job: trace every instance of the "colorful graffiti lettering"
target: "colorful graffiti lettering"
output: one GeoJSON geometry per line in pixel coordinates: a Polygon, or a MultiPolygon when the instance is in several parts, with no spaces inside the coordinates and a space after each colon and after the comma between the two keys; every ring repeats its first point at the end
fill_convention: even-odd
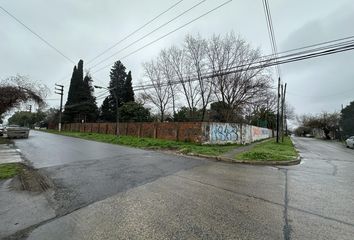
{"type": "Polygon", "coordinates": [[[225,124],[212,124],[210,131],[211,140],[212,142],[223,141],[237,141],[239,137],[238,129],[237,125],[224,123],[225,124]]]}

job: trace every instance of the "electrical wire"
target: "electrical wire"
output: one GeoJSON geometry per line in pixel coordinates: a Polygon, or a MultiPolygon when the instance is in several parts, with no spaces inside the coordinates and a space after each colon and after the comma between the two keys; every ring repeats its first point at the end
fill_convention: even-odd
{"type": "MultiPolygon", "coordinates": [[[[331,47],[324,49],[322,48],[319,50],[315,48],[312,52],[306,51],[306,54],[300,52],[297,54],[292,54],[286,55],[279,57],[275,57],[266,60],[262,60],[249,64],[250,65],[246,70],[252,70],[256,69],[269,67],[274,66],[277,64],[282,64],[304,60],[328,55],[352,50],[354,49],[354,42],[350,41],[347,45],[340,45],[335,47],[331,47]]],[[[224,72],[220,71],[216,73],[203,74],[202,78],[205,79],[213,78],[234,73],[245,71],[244,66],[235,66],[232,71],[229,70],[224,72]]],[[[134,86],[134,90],[137,91],[147,89],[153,86],[147,84],[143,85],[134,86]]],[[[171,84],[179,84],[179,81],[170,81],[168,84],[166,81],[166,85],[171,84]]],[[[199,78],[192,78],[188,81],[197,81],[199,78]]],[[[260,57],[261,60],[264,57],[260,57]]]]}
{"type": "MultiPolygon", "coordinates": [[[[312,53],[303,54],[299,51],[299,56],[292,54],[286,55],[279,57],[275,57],[264,63],[262,61],[256,62],[247,68],[247,70],[251,70],[270,67],[274,66],[277,64],[282,64],[300,61],[313,58],[329,55],[333,54],[347,51],[354,50],[354,42],[345,46],[339,46],[332,48],[330,48],[319,51],[315,48],[312,53]]],[[[234,73],[241,72],[245,71],[244,67],[230,71],[220,72],[207,75],[203,75],[202,78],[204,80],[224,75],[228,75],[234,73]]],[[[134,91],[139,91],[148,89],[153,88],[153,84],[147,84],[143,85],[133,86],[134,91]]],[[[67,106],[66,107],[71,107],[83,105],[89,102],[83,102],[67,106]]],[[[172,84],[179,84],[179,81],[170,81],[161,86],[172,84]]],[[[103,95],[95,100],[100,100],[108,96],[109,95],[103,95]]],[[[196,77],[197,78],[192,78],[187,81],[196,81],[200,79],[196,77]]]]}
{"type": "MultiPolygon", "coordinates": [[[[267,28],[271,44],[272,51],[275,56],[277,56],[278,51],[275,36],[270,9],[269,5],[267,0],[262,0],[265,14],[267,24],[267,28]]],[[[280,70],[279,65],[276,65],[276,69],[279,77],[281,77],[281,73],[280,70]]]]}
{"type": "MultiPolygon", "coordinates": [[[[209,75],[214,73],[215,74],[219,72],[229,71],[233,69],[239,69],[243,67],[249,66],[251,64],[255,65],[256,64],[260,64],[267,63],[273,61],[274,61],[279,58],[272,54],[273,55],[268,55],[262,56],[257,59],[259,59],[258,61],[254,60],[245,60],[242,64],[236,65],[238,66],[229,67],[226,69],[221,69],[216,72],[214,71],[210,72],[203,72],[202,74],[204,75],[209,74],[209,75]]],[[[323,50],[327,50],[336,47],[340,47],[347,46],[353,44],[354,44],[354,40],[349,40],[343,42],[329,45],[311,49],[310,50],[302,51],[298,51],[298,52],[286,55],[281,55],[281,58],[288,58],[290,57],[302,55],[319,51],[323,50]]],[[[290,52],[294,52],[294,50],[308,49],[311,46],[320,46],[324,44],[325,43],[319,43],[314,45],[306,46],[300,48],[288,50],[282,53],[290,52]]],[[[186,76],[181,76],[184,78],[190,77],[190,75],[186,76]]],[[[335,42],[333,41],[327,41],[330,42],[335,42]]],[[[347,38],[342,38],[345,39],[349,39],[347,38]]],[[[174,76],[175,78],[178,76],[174,76]]],[[[193,75],[192,78],[194,77],[193,75]]]]}
{"type": "MultiPolygon", "coordinates": [[[[104,50],[104,51],[97,55],[87,62],[87,64],[89,64],[106,53],[112,49],[117,46],[124,41],[135,34],[148,25],[152,22],[154,21],[167,12],[175,7],[183,1],[185,0],[180,0],[158,15],[144,24],[140,27],[129,34],[122,39],[117,42],[108,48],[104,50]]],[[[62,78],[57,82],[61,83],[66,79],[70,77],[70,75],[67,76],[62,78]]],[[[96,63],[93,67],[99,64],[96,63]]]]}
{"type": "Polygon", "coordinates": [[[56,47],[41,36],[32,29],[26,25],[26,24],[11,13],[7,10],[4,7],[0,6],[0,9],[13,19],[18,23],[24,27],[29,31],[43,42],[48,46],[51,48],[67,60],[75,64],[75,63],[72,59],[67,56],[60,50],[56,47]]]}
{"type": "Polygon", "coordinates": [[[313,98],[326,98],[334,96],[343,95],[343,94],[352,93],[354,90],[354,88],[352,88],[350,89],[345,91],[337,92],[332,94],[324,95],[316,95],[312,96],[306,95],[301,95],[296,93],[290,92],[288,90],[288,94],[294,96],[298,97],[313,98]]]}
{"type": "Polygon", "coordinates": [[[202,0],[188,9],[184,11],[168,21],[164,23],[158,27],[129,44],[116,52],[100,61],[91,67],[90,69],[94,68],[104,62],[105,62],[111,58],[125,50],[139,42],[165,26],[181,17],[192,10],[200,5],[206,1],[207,0],[202,0]]]}
{"type": "MultiPolygon", "coordinates": [[[[195,18],[188,22],[169,32],[152,41],[133,51],[119,59],[120,60],[121,60],[130,56],[153,44],[154,43],[164,38],[181,29],[192,23],[209,14],[231,2],[234,0],[229,0],[225,2],[224,2],[216,7],[195,18]]],[[[98,72],[108,67],[112,66],[112,65],[114,62],[100,68],[93,72],[91,73],[93,74],[98,72]]]]}
{"type": "Polygon", "coordinates": [[[175,7],[185,0],[181,0],[171,6],[167,9],[162,12],[155,17],[150,20],[144,24],[140,27],[135,30],[111,46],[88,61],[87,64],[89,64],[109,51],[127,39],[132,36],[157,19],[175,7]]]}

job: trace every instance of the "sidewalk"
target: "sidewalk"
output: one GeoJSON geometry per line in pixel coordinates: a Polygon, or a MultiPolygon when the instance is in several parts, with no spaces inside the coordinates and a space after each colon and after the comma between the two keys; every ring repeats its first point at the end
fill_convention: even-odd
{"type": "Polygon", "coordinates": [[[17,149],[7,144],[0,144],[0,164],[7,163],[21,162],[22,160],[21,155],[19,149],[17,149]]]}
{"type": "MultiPolygon", "coordinates": [[[[32,188],[32,182],[29,182],[28,176],[31,172],[25,169],[24,175],[13,177],[14,178],[0,180],[0,239],[7,237],[17,232],[39,223],[55,217],[56,216],[55,211],[51,206],[47,199],[51,193],[46,194],[42,192],[29,190],[26,188],[32,188]]],[[[12,143],[8,144],[0,144],[0,164],[9,163],[24,162],[21,156],[21,152],[12,143]]]]}
{"type": "Polygon", "coordinates": [[[228,158],[233,159],[236,157],[234,156],[243,152],[251,150],[254,147],[259,144],[270,140],[271,139],[267,139],[265,140],[264,140],[256,142],[243,146],[234,148],[234,149],[219,156],[220,157],[228,158]]]}

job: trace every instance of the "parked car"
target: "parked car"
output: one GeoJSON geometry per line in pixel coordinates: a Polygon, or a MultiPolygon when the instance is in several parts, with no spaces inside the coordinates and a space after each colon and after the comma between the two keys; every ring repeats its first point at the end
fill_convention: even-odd
{"type": "Polygon", "coordinates": [[[30,129],[26,127],[21,127],[17,125],[10,125],[6,127],[5,132],[8,138],[27,138],[29,137],[29,133],[30,129]]]}
{"type": "Polygon", "coordinates": [[[4,128],[0,123],[0,136],[3,136],[4,132],[4,128]]]}
{"type": "Polygon", "coordinates": [[[352,136],[348,138],[345,142],[347,147],[350,148],[354,148],[354,136],[352,136]]]}

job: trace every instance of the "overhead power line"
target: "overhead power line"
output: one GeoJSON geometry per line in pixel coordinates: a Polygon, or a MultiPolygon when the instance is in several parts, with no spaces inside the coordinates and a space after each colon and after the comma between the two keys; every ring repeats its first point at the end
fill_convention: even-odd
{"type": "Polygon", "coordinates": [[[185,0],[180,0],[156,16],[141,26],[114,44],[100,53],[96,56],[89,60],[87,63],[88,64],[92,62],[106,53],[124,41],[135,34],[160,17],[178,5],[185,0]]]}
{"type": "MultiPolygon", "coordinates": [[[[140,27],[129,34],[122,39],[115,43],[111,46],[93,58],[88,61],[87,64],[89,64],[109,51],[120,44],[121,43],[138,32],[151,23],[160,17],[164,14],[178,5],[185,0],[181,0],[177,2],[164,11],[159,14],[155,17],[144,24],[140,27]]],[[[62,78],[57,82],[61,83],[66,79],[70,77],[70,75],[67,76],[62,78]]],[[[100,80],[99,82],[101,82],[100,80]]]]}
{"type": "MultiPolygon", "coordinates": [[[[270,40],[272,51],[275,56],[277,56],[278,50],[275,36],[273,24],[271,14],[269,5],[267,0],[262,0],[264,10],[266,19],[267,27],[268,32],[270,40]]],[[[277,73],[278,71],[278,76],[281,77],[281,73],[280,70],[279,65],[276,65],[277,73]]]]}
{"type": "Polygon", "coordinates": [[[351,88],[351,89],[344,91],[334,93],[325,95],[315,95],[311,96],[307,95],[302,95],[292,92],[288,92],[289,94],[294,96],[304,98],[302,97],[309,98],[326,98],[335,96],[344,95],[348,93],[353,93],[354,89],[354,88],[351,88]]]}
{"type": "Polygon", "coordinates": [[[157,31],[174,21],[181,17],[192,10],[200,5],[206,1],[207,0],[202,0],[188,9],[179,14],[173,18],[166,22],[161,25],[143,36],[124,47],[116,52],[100,61],[94,65],[89,69],[91,69],[99,65],[104,62],[105,62],[111,58],[125,50],[139,42],[152,34],[157,31]]]}
{"type": "Polygon", "coordinates": [[[32,29],[26,25],[26,24],[11,13],[4,8],[5,7],[0,6],[0,9],[4,12],[14,20],[18,23],[22,25],[24,27],[34,35],[38,38],[44,43],[55,51],[67,60],[75,64],[75,63],[72,59],[67,56],[60,50],[56,47],[41,36],[32,29]]]}
{"type": "MultiPolygon", "coordinates": [[[[154,43],[164,38],[181,29],[196,21],[205,16],[224,6],[232,1],[233,0],[229,0],[225,2],[210,10],[199,16],[188,22],[169,32],[150,42],[137,49],[122,57],[118,60],[121,60],[130,56],[153,44],[154,43]]],[[[112,66],[112,65],[114,62],[100,68],[93,72],[91,73],[93,74],[98,72],[108,67],[112,66]]]]}
{"type": "MultiPolygon", "coordinates": [[[[203,73],[202,78],[205,80],[210,78],[214,78],[218,76],[226,75],[239,72],[245,71],[245,66],[247,66],[247,70],[251,70],[268,67],[275,66],[278,64],[283,64],[293,62],[324,56],[342,52],[347,51],[354,50],[354,41],[347,41],[341,44],[333,44],[326,47],[313,48],[315,49],[305,51],[301,51],[297,53],[294,53],[277,57],[274,55],[270,58],[267,56],[261,56],[258,61],[251,63],[247,63],[224,70],[218,71],[216,74],[215,72],[203,73]]],[[[134,90],[137,91],[152,88],[152,84],[146,84],[134,86],[134,90]]],[[[178,84],[180,83],[179,79],[174,81],[166,82],[166,85],[171,84],[178,84]]],[[[193,77],[187,81],[196,81],[200,78],[193,77]]],[[[303,50],[308,47],[304,47],[303,50]]],[[[286,52],[294,51],[290,50],[286,52]]]]}
{"type": "MultiPolygon", "coordinates": [[[[259,57],[259,61],[255,61],[254,63],[243,64],[235,67],[228,71],[220,71],[216,73],[203,73],[201,77],[204,80],[234,73],[241,72],[246,70],[243,66],[249,66],[247,70],[251,70],[275,66],[277,64],[282,64],[300,61],[317,57],[319,57],[333,54],[347,51],[354,50],[354,40],[345,41],[341,44],[338,43],[329,45],[326,47],[322,47],[326,43],[330,43],[337,42],[344,39],[350,39],[353,37],[347,37],[341,39],[324,42],[303,47],[289,50],[283,52],[283,53],[292,52],[299,50],[306,49],[314,46],[322,46],[311,50],[303,51],[299,51],[295,53],[290,54],[276,57],[275,55],[268,55],[259,57]],[[263,59],[267,58],[267,60],[263,59]]],[[[139,85],[133,86],[134,91],[139,91],[149,89],[154,87],[153,84],[143,84],[139,85]]],[[[180,80],[175,80],[173,81],[167,81],[161,86],[166,86],[170,84],[180,84],[180,80]]],[[[105,98],[110,95],[103,93],[96,97],[96,100],[100,100],[105,98]]],[[[65,106],[68,108],[83,105],[89,102],[81,102],[73,105],[65,106]]],[[[197,77],[192,77],[187,81],[196,81],[200,79],[197,77]]]]}
{"type": "MultiPolygon", "coordinates": [[[[284,117],[283,116],[284,105],[282,104],[281,103],[284,103],[285,99],[284,100],[285,95],[285,91],[283,91],[284,87],[281,84],[281,73],[280,69],[279,64],[275,64],[278,74],[278,84],[277,90],[278,88],[277,95],[277,110],[276,139],[277,144],[279,141],[279,132],[280,120],[280,116],[284,117]],[[281,104],[281,116],[280,113],[280,104],[281,104]],[[280,90],[281,88],[281,92],[280,94],[280,90]],[[282,98],[281,102],[280,98],[282,98]]],[[[277,57],[278,50],[277,47],[273,25],[270,9],[268,2],[268,0],[262,0],[266,18],[268,33],[270,38],[273,54],[277,57]]],[[[283,129],[283,124],[281,124],[281,125],[283,129]]],[[[282,137],[283,135],[283,131],[281,131],[282,133],[282,137]]],[[[286,88],[286,83],[285,85],[285,90],[286,88]]]]}
{"type": "MultiPolygon", "coordinates": [[[[354,39],[352,40],[343,41],[339,42],[338,41],[345,39],[349,39],[354,38],[354,35],[353,37],[349,37],[336,40],[329,41],[311,45],[285,51],[278,54],[282,58],[287,58],[294,57],[324,50],[332,49],[334,48],[350,46],[352,44],[354,44],[354,39]],[[296,51],[297,52],[286,55],[282,55],[285,53],[293,52],[296,51]],[[322,46],[326,43],[332,43],[335,42],[334,44],[330,44],[326,46],[322,46]],[[307,48],[318,46],[320,47],[310,49],[307,48]],[[303,49],[307,49],[309,50],[302,51],[298,51],[298,50],[302,50],[303,49]]],[[[252,60],[253,61],[247,60],[247,59],[240,64],[236,66],[230,67],[226,69],[221,69],[216,72],[204,72],[201,74],[206,75],[221,73],[226,71],[230,71],[236,69],[241,69],[241,68],[249,66],[250,64],[255,65],[255,64],[260,65],[275,61],[275,64],[278,57],[272,54],[271,55],[267,55],[259,57],[258,61],[252,60]]],[[[192,76],[192,78],[197,80],[196,76],[192,76]]],[[[189,75],[188,76],[184,76],[182,77],[187,78],[191,76],[189,75]]],[[[173,77],[177,78],[177,76],[173,77]]]]}
{"type": "MultiPolygon", "coordinates": [[[[66,109],[69,108],[75,107],[87,104],[92,103],[91,101],[83,101],[85,102],[74,103],[76,104],[66,105],[65,107],[66,109]]],[[[108,96],[109,96],[109,94],[107,95],[103,95],[99,97],[96,97],[96,100],[101,100],[107,97],[108,96]]]]}

